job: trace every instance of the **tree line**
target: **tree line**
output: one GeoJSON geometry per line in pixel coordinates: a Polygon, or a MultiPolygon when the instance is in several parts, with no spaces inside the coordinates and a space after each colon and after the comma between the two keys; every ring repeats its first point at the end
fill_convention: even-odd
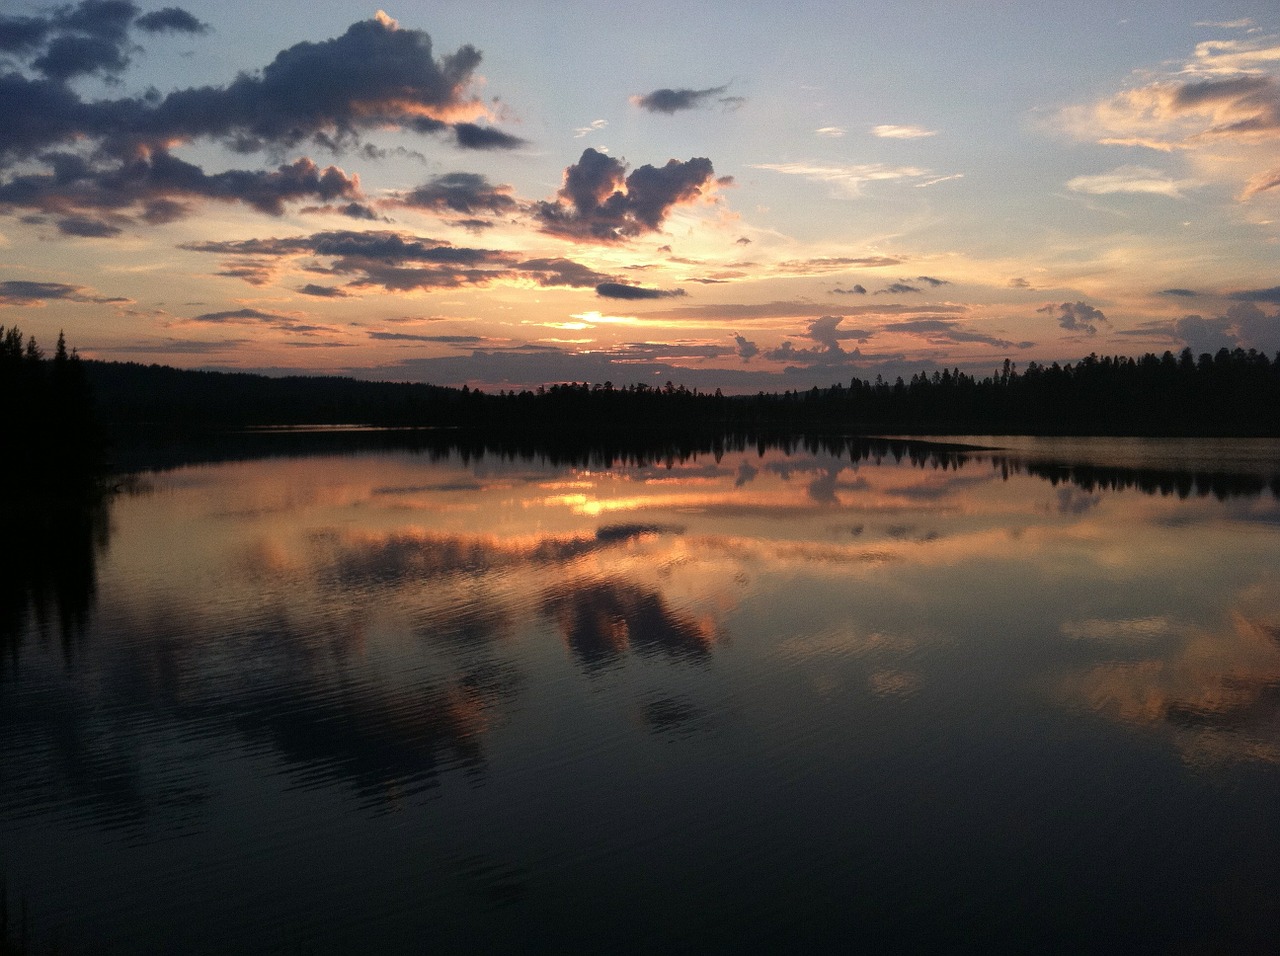
{"type": "Polygon", "coordinates": [[[4,408],[4,420],[0,427],[0,448],[5,465],[0,471],[0,488],[50,495],[85,492],[98,473],[103,447],[90,385],[84,364],[73,350],[69,352],[64,335],[59,335],[53,356],[49,359],[33,337],[24,338],[19,328],[0,326],[0,408],[4,408]]]}
{"type": "Polygon", "coordinates": [[[824,388],[733,396],[667,384],[562,383],[530,390],[489,392],[421,384],[364,381],[338,377],[268,377],[254,374],[180,370],[163,366],[96,362],[83,363],[105,418],[116,425],[179,431],[277,425],[338,424],[421,427],[481,427],[568,439],[619,429],[653,434],[717,428],[831,428],[862,433],[1211,436],[1280,435],[1280,357],[1238,348],[1195,357],[1188,348],[1179,355],[1088,356],[1075,363],[1030,364],[1020,370],[1009,361],[984,378],[953,369],[917,373],[908,380],[858,379],[824,388]]]}

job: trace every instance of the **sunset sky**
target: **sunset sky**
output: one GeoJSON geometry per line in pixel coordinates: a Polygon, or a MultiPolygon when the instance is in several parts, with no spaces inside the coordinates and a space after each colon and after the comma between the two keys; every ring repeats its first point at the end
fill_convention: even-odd
{"type": "Polygon", "coordinates": [[[211,368],[320,373],[503,389],[560,381],[677,383],[732,392],[798,388],[954,366],[987,375],[1004,361],[1073,361],[1083,356],[1244,347],[1280,351],[1280,11],[1272,0],[1058,4],[993,0],[875,3],[652,2],[628,7],[580,0],[406,2],[382,11],[333,0],[170,5],[144,0],[8,1],[0,9],[0,320],[51,346],[61,329],[84,357],[211,368]]]}

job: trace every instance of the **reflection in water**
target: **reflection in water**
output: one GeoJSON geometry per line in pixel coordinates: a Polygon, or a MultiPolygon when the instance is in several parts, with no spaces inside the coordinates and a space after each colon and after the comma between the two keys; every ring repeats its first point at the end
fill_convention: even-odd
{"type": "Polygon", "coordinates": [[[677,939],[698,950],[790,945],[824,949],[888,938],[904,950],[991,950],[1008,933],[1037,949],[1088,949],[1099,925],[1129,949],[1244,950],[1280,930],[1280,915],[1253,908],[1245,926],[1225,919],[1222,887],[1242,883],[1279,896],[1280,702],[1280,466],[1267,443],[1211,447],[1181,471],[1172,448],[1101,443],[1083,458],[1017,441],[1011,450],[881,439],[740,436],[654,449],[539,449],[417,436],[415,446],[307,459],[305,441],[278,457],[176,468],[151,476],[152,494],[117,497],[96,514],[12,518],[0,603],[7,665],[0,673],[0,851],[8,876],[67,928],[85,922],[116,951],[416,950],[429,937],[445,948],[653,951],[677,939]],[[1174,869],[1180,883],[1154,886],[1148,875],[1174,869]]]}
{"type": "Polygon", "coordinates": [[[64,654],[71,655],[84,633],[94,601],[98,557],[109,546],[108,504],[100,497],[85,501],[5,501],[0,508],[0,657],[0,674],[6,666],[17,666],[21,641],[31,625],[43,640],[56,625],[64,654]]]}
{"type": "Polygon", "coordinates": [[[1219,628],[1179,627],[1167,619],[1117,623],[1114,628],[1100,628],[1097,621],[1083,631],[1096,640],[1102,634],[1109,643],[1137,644],[1124,659],[1100,663],[1065,683],[1070,699],[1086,701],[1095,710],[1134,725],[1160,728],[1170,734],[1186,759],[1194,763],[1257,760],[1280,764],[1280,604],[1273,589],[1265,618],[1234,609],[1225,625],[1219,628]],[[1152,648],[1152,634],[1158,635],[1152,648]]]}

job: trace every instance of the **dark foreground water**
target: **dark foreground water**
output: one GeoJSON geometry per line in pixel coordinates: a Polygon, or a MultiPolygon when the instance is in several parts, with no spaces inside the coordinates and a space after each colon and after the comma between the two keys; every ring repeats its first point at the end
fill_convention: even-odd
{"type": "Polygon", "coordinates": [[[30,938],[65,953],[957,951],[1275,952],[1280,926],[1280,445],[1275,442],[991,442],[1012,452],[963,452],[913,443],[763,444],[647,463],[550,464],[549,459],[382,450],[189,466],[139,477],[101,514],[26,524],[0,598],[0,858],[12,940],[23,908],[30,938]]]}

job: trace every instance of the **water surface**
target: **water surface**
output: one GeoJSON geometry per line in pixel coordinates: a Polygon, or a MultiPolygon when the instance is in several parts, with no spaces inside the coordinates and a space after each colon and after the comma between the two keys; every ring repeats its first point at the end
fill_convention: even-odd
{"type": "Polygon", "coordinates": [[[934,951],[1272,951],[1280,917],[1280,445],[1274,442],[1148,443],[965,439],[1004,451],[899,442],[733,442],[702,453],[598,459],[381,448],[208,463],[137,475],[98,517],[64,521],[20,544],[27,557],[5,588],[0,682],[0,860],[12,911],[25,899],[32,933],[71,952],[713,951],[869,944],[934,951]]]}

